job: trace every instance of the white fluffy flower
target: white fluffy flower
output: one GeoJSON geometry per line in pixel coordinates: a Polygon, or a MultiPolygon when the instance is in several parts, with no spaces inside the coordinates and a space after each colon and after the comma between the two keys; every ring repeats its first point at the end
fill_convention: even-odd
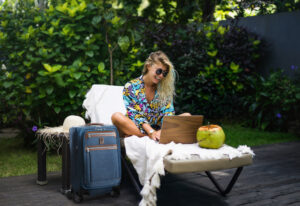
{"type": "Polygon", "coordinates": [[[6,70],[7,69],[5,65],[3,63],[1,67],[2,70],[6,70]]]}

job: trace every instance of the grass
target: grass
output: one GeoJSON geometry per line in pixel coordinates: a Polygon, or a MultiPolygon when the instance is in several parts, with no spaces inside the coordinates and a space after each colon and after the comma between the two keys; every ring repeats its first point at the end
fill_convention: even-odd
{"type": "MultiPolygon", "coordinates": [[[[23,138],[2,138],[0,141],[0,177],[16,176],[30,174],[37,174],[37,154],[36,149],[27,149],[23,147],[23,138]]],[[[222,124],[222,126],[226,135],[226,139],[225,143],[232,146],[236,147],[239,145],[257,146],[260,145],[277,143],[282,142],[286,142],[300,140],[300,138],[294,135],[288,133],[272,132],[268,132],[250,128],[244,128],[238,124],[232,123],[222,124]]],[[[61,171],[61,156],[55,153],[48,153],[47,156],[47,171],[61,171]]]]}
{"type": "Polygon", "coordinates": [[[226,124],[222,125],[222,129],[223,128],[226,135],[226,138],[225,143],[234,147],[236,147],[240,145],[255,146],[269,144],[284,142],[288,142],[293,141],[300,140],[300,138],[293,134],[288,133],[276,132],[271,132],[259,130],[258,129],[248,128],[243,127],[238,124],[226,124]]]}
{"type": "MultiPolygon", "coordinates": [[[[23,148],[23,138],[0,138],[0,177],[16,176],[30,174],[37,174],[37,150],[33,149],[23,148]]],[[[49,153],[51,154],[47,154],[47,171],[61,171],[61,157],[57,154],[49,153]]]]}

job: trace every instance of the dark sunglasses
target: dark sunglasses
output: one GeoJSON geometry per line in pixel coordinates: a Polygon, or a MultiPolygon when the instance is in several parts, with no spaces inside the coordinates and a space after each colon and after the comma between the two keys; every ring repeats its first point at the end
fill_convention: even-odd
{"type": "Polygon", "coordinates": [[[163,74],[164,78],[165,77],[168,75],[168,71],[163,71],[163,69],[159,68],[156,70],[156,74],[158,75],[163,74]]]}

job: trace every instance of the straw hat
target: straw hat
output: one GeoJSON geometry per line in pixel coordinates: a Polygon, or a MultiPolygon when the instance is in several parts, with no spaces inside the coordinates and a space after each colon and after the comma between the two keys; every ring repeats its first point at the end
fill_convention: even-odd
{"type": "Polygon", "coordinates": [[[74,115],[71,115],[65,118],[62,126],[54,127],[48,127],[41,129],[40,128],[37,132],[37,135],[41,137],[48,137],[57,135],[63,135],[66,137],[70,136],[69,135],[69,130],[71,127],[82,126],[86,124],[84,119],[82,117],[74,115]]]}

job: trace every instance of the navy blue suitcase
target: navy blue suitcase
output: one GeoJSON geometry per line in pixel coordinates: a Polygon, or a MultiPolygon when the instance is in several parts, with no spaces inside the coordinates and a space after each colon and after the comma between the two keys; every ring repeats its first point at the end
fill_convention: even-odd
{"type": "Polygon", "coordinates": [[[121,161],[120,140],[118,131],[116,127],[112,125],[99,125],[91,124],[91,125],[79,127],[74,127],[70,128],[70,143],[71,183],[71,189],[72,197],[75,202],[79,202],[83,199],[83,195],[86,194],[93,196],[101,194],[110,193],[115,195],[119,195],[119,187],[121,180],[121,161]]]}

